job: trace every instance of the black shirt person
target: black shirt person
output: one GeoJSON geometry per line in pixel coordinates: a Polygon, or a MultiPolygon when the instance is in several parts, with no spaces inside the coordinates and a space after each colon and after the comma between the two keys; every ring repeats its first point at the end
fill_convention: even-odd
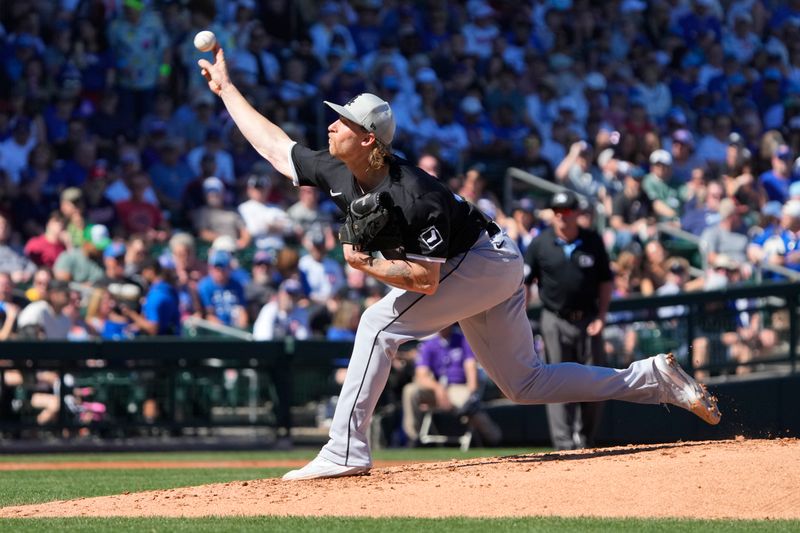
{"type": "MultiPolygon", "coordinates": [[[[572,362],[605,366],[605,357],[602,334],[612,290],[612,276],[608,257],[602,238],[593,230],[581,228],[578,224],[580,201],[574,192],[566,191],[554,195],[549,206],[554,210],[553,224],[532,241],[526,253],[526,263],[530,269],[525,283],[538,282],[539,294],[542,304],[541,329],[548,363],[572,362]]],[[[582,404],[548,404],[547,409],[551,435],[554,447],[559,450],[592,447],[602,403],[584,403],[582,404]]]]}

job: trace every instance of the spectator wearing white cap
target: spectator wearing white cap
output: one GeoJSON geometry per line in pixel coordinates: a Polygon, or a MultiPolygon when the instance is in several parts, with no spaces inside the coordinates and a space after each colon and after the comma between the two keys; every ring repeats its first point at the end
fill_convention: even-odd
{"type": "Polygon", "coordinates": [[[659,149],[652,152],[649,159],[651,167],[650,171],[644,178],[642,185],[643,190],[653,204],[653,208],[659,220],[676,220],[680,213],[681,204],[678,189],[672,182],[671,177],[672,155],[665,150],[659,149]]]}
{"type": "Polygon", "coordinates": [[[225,235],[235,240],[238,249],[242,249],[250,245],[251,237],[242,218],[238,212],[225,206],[225,186],[219,178],[212,176],[203,180],[203,188],[206,204],[191,214],[193,225],[197,235],[203,240],[210,243],[220,236],[225,235]]]}

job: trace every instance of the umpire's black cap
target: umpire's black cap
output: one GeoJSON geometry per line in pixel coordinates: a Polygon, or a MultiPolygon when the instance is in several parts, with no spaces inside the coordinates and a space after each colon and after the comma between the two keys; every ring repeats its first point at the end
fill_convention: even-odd
{"type": "Polygon", "coordinates": [[[578,209],[580,206],[580,202],[578,197],[574,192],[567,190],[554,194],[550,201],[550,209],[578,209]]]}

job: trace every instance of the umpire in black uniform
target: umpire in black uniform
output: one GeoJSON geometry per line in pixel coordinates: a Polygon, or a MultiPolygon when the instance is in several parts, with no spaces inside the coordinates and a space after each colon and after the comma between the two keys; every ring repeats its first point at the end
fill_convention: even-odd
{"type": "MultiPolygon", "coordinates": [[[[555,193],[550,202],[554,215],[552,224],[531,242],[526,254],[526,263],[529,268],[526,283],[538,282],[539,294],[543,306],[540,324],[548,363],[572,362],[606,367],[602,334],[612,290],[612,275],[606,250],[601,237],[596,231],[579,227],[580,201],[576,194],[570,191],[555,193]]],[[[594,434],[597,428],[603,404],[598,402],[575,404],[547,404],[547,411],[551,437],[554,447],[559,450],[575,449],[594,446],[594,434]]]]}

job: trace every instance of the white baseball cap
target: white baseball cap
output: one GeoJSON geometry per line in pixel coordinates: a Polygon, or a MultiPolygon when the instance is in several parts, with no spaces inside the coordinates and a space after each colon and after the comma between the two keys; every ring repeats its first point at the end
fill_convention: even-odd
{"type": "Polygon", "coordinates": [[[358,124],[375,135],[378,140],[387,145],[391,144],[396,126],[390,105],[376,95],[369,93],[362,93],[352,99],[343,106],[338,105],[328,101],[323,102],[341,116],[358,124]]]}
{"type": "Polygon", "coordinates": [[[672,155],[667,151],[662,149],[658,149],[651,153],[649,160],[652,165],[659,164],[663,164],[669,166],[671,166],[673,162],[672,155]]]}

